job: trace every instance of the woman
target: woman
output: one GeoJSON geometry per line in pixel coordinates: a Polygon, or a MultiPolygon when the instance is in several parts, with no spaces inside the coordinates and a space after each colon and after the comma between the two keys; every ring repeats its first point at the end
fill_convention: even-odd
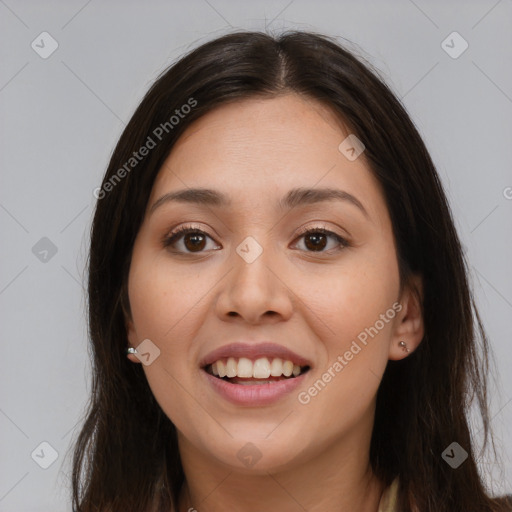
{"type": "Polygon", "coordinates": [[[92,229],[89,271],[89,329],[95,357],[90,410],[74,449],[73,502],[76,511],[308,510],[454,512],[512,510],[511,505],[489,495],[479,474],[468,425],[469,397],[476,394],[487,436],[489,426],[485,380],[488,345],[468,284],[466,265],[447,201],[428,151],[403,107],[374,72],[327,36],[295,31],[275,38],[260,32],[240,32],[221,37],[192,51],[163,74],[149,90],[119,140],[100,188],[95,191],[98,201],[92,229]],[[482,336],[482,355],[477,352],[476,334],[482,336]]]}

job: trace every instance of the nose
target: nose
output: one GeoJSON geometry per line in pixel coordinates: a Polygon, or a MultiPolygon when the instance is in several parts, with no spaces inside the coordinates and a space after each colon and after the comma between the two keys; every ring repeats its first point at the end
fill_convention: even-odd
{"type": "Polygon", "coordinates": [[[225,277],[221,282],[222,287],[216,303],[216,314],[224,321],[231,321],[235,318],[250,324],[257,324],[263,322],[278,322],[290,318],[293,310],[293,292],[286,280],[285,273],[278,257],[269,249],[265,249],[252,262],[250,258],[245,258],[235,251],[227,261],[230,269],[225,277]]]}

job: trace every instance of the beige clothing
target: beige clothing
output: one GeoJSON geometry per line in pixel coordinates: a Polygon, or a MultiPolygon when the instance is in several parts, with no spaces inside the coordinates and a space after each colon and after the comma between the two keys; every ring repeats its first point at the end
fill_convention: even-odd
{"type": "Polygon", "coordinates": [[[379,505],[378,512],[396,512],[396,508],[398,485],[398,476],[391,484],[388,488],[385,489],[380,500],[379,505]]]}

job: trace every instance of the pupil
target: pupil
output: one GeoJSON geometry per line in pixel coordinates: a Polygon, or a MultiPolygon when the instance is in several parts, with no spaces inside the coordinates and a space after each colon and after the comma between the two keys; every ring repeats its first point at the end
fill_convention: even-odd
{"type": "MultiPolygon", "coordinates": [[[[317,233],[315,234],[311,234],[306,237],[306,246],[310,249],[317,251],[323,249],[325,246],[325,242],[326,236],[322,233],[317,233]],[[308,245],[308,241],[313,242],[308,245]]],[[[185,237],[185,244],[189,250],[197,249],[202,250],[204,247],[204,243],[205,241],[203,235],[199,234],[187,234],[185,237]],[[189,242],[191,244],[189,247],[189,242]]]]}
{"type": "Polygon", "coordinates": [[[326,237],[325,234],[318,233],[316,234],[311,234],[306,237],[306,246],[309,248],[307,241],[310,240],[314,240],[312,246],[313,250],[323,249],[325,247],[325,243],[321,244],[320,246],[319,242],[322,238],[324,243],[326,237]]]}
{"type": "Polygon", "coordinates": [[[187,248],[187,249],[191,250],[198,249],[203,249],[204,247],[204,237],[200,234],[189,234],[185,236],[185,244],[187,248]],[[193,240],[191,246],[189,246],[187,242],[191,242],[189,241],[193,240]]]}

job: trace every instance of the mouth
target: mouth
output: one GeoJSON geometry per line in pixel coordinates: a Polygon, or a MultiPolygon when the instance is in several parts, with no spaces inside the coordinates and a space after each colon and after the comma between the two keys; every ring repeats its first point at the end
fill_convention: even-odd
{"type": "Polygon", "coordinates": [[[220,380],[223,380],[233,384],[250,386],[270,384],[276,382],[290,380],[294,379],[307,373],[310,369],[310,365],[300,365],[291,360],[277,357],[260,357],[253,360],[246,357],[230,357],[218,359],[212,363],[204,366],[202,369],[210,375],[220,380]]]}

